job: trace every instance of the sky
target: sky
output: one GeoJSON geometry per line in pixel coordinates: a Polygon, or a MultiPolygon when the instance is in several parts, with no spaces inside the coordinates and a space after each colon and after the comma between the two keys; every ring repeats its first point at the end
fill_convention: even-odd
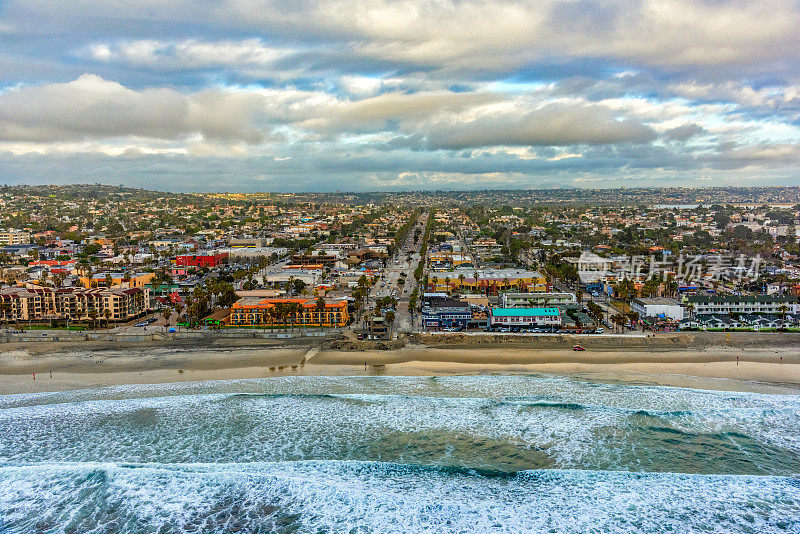
{"type": "Polygon", "coordinates": [[[349,191],[584,187],[800,185],[800,3],[796,0],[619,0],[350,0],[0,0],[0,183],[58,184],[103,183],[176,191],[349,191]]]}

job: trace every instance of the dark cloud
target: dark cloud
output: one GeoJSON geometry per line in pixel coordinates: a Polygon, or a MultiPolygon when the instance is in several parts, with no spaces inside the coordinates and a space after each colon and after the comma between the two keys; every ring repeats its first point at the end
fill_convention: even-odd
{"type": "Polygon", "coordinates": [[[666,137],[671,140],[678,141],[685,141],[695,136],[706,133],[706,130],[700,125],[693,123],[689,123],[667,130],[666,133],[666,137]]]}
{"type": "Polygon", "coordinates": [[[654,140],[657,136],[652,129],[635,120],[620,118],[608,108],[597,105],[564,105],[552,104],[520,116],[494,116],[433,128],[429,134],[429,145],[438,148],[457,149],[471,147],[498,146],[559,146],[628,143],[642,143],[654,140]]]}

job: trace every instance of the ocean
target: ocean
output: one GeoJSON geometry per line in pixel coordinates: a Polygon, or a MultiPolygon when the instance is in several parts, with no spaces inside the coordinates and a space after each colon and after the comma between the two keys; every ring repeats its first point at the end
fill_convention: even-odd
{"type": "Polygon", "coordinates": [[[0,532],[354,532],[800,532],[800,400],[798,396],[617,384],[558,377],[481,375],[437,377],[292,377],[132,386],[0,396],[0,532]]]}

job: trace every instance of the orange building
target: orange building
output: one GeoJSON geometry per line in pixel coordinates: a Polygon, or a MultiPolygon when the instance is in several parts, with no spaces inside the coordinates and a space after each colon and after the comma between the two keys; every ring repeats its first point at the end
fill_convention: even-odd
{"type": "Polygon", "coordinates": [[[323,300],[324,305],[321,309],[316,298],[270,298],[246,297],[233,304],[229,318],[229,325],[234,326],[256,325],[261,326],[286,325],[320,327],[342,327],[346,325],[349,319],[347,302],[337,300],[328,302],[323,300]]]}

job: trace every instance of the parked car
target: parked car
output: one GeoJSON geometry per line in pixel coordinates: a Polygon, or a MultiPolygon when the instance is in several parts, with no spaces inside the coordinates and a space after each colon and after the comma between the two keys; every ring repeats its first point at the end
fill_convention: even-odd
{"type": "Polygon", "coordinates": [[[573,346],[573,351],[585,351],[586,349],[581,345],[578,344],[573,346]]]}

